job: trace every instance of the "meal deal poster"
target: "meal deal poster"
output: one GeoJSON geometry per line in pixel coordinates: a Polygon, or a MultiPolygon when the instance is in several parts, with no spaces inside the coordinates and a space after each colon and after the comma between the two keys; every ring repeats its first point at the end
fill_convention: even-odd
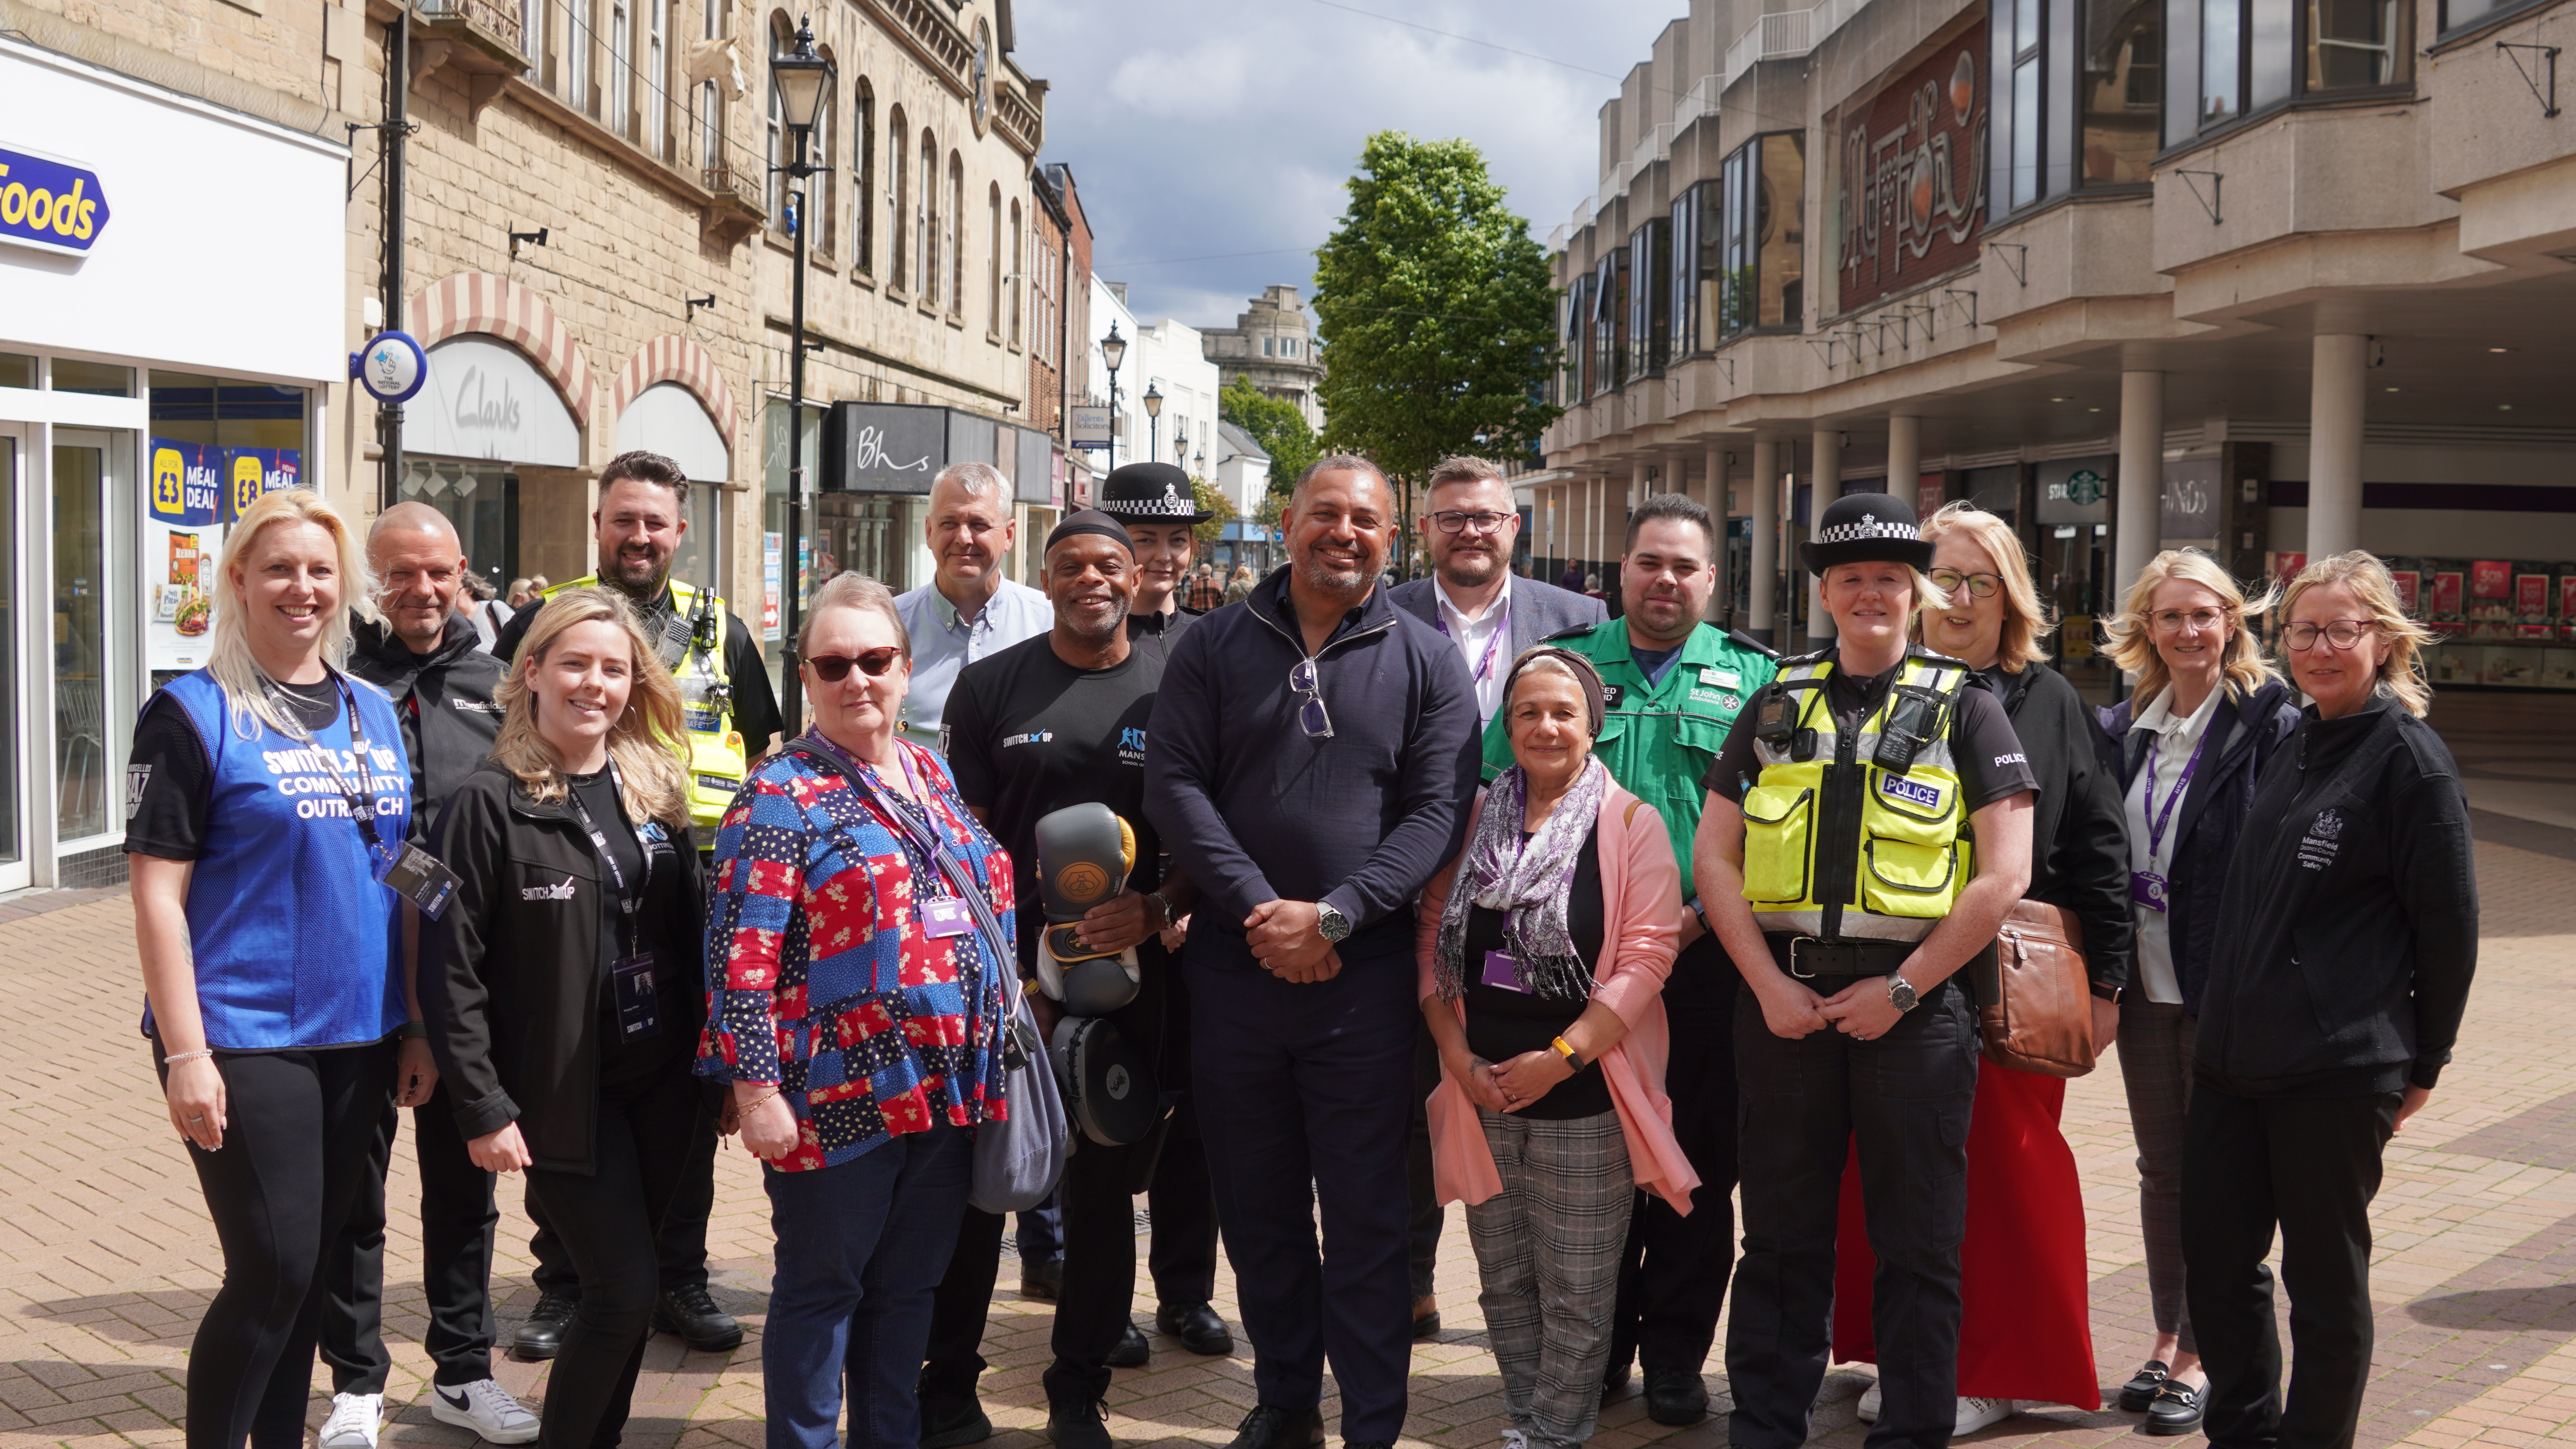
{"type": "Polygon", "coordinates": [[[159,678],[200,668],[208,662],[212,611],[219,586],[216,569],[227,525],[266,492],[301,485],[301,450],[235,448],[154,437],[149,446],[150,469],[140,563],[147,668],[159,678]]]}

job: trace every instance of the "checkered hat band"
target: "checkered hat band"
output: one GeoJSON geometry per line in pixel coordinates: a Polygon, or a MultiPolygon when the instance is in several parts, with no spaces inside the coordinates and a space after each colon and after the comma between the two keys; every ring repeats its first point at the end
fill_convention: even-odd
{"type": "Polygon", "coordinates": [[[1104,511],[1119,515],[1189,517],[1197,512],[1194,502],[1167,495],[1154,498],[1105,500],[1098,506],[1104,511]]]}
{"type": "Polygon", "coordinates": [[[1815,539],[1818,544],[1834,544],[1872,540],[1897,540],[1920,542],[1919,532],[1911,525],[1894,521],[1882,522],[1865,518],[1862,522],[1837,525],[1821,530],[1815,539]]]}

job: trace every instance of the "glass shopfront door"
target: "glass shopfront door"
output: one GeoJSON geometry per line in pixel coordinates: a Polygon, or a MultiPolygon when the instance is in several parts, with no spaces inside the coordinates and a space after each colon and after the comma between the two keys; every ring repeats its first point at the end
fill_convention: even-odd
{"type": "Polygon", "coordinates": [[[23,676],[20,661],[24,612],[19,606],[19,501],[21,490],[23,439],[14,431],[0,430],[0,890],[22,889],[29,884],[25,812],[26,777],[22,757],[23,676]]]}
{"type": "Polygon", "coordinates": [[[49,481],[51,572],[55,829],[58,851],[67,853],[90,847],[123,825],[116,791],[128,723],[136,706],[133,684],[127,550],[110,546],[135,529],[130,438],[60,429],[55,435],[49,481]]]}

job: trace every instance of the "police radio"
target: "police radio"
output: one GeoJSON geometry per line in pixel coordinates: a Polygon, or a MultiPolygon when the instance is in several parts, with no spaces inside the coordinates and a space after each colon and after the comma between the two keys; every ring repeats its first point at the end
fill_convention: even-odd
{"type": "Polygon", "coordinates": [[[1943,705],[1939,695],[1913,686],[1898,686],[1896,701],[1890,706],[1872,762],[1881,770],[1900,775],[1909,771],[1920,749],[1938,733],[1943,705]]]}

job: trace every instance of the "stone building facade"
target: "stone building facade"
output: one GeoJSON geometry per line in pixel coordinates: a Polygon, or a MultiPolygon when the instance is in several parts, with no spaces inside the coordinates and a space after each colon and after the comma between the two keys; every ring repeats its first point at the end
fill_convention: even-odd
{"type": "Polygon", "coordinates": [[[1297,404],[1310,427],[1320,432],[1325,421],[1318,389],[1325,370],[1323,355],[1297,286],[1273,284],[1250,303],[1233,328],[1207,330],[1203,334],[1206,359],[1219,367],[1222,386],[1231,386],[1237,378],[1248,379],[1258,392],[1297,404]]]}
{"type": "Polygon", "coordinates": [[[1053,437],[1072,472],[1065,491],[1068,503],[1078,506],[1088,484],[1088,466],[1082,454],[1072,452],[1068,408],[1091,393],[1085,365],[1090,334],[1092,234],[1071,166],[1057,163],[1032,170],[1032,249],[1028,269],[1032,325],[1028,414],[1031,426],[1053,437]]]}

